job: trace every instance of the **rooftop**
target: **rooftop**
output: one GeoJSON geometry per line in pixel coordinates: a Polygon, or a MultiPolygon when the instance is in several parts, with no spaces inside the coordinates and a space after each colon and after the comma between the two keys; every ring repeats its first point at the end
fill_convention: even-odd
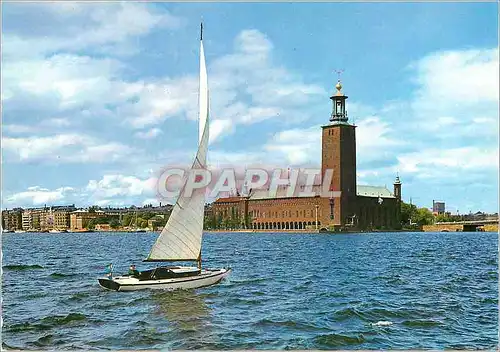
{"type": "MultiPolygon", "coordinates": [[[[279,187],[276,192],[276,196],[271,196],[269,190],[264,189],[252,190],[248,198],[250,200],[278,199],[283,198],[302,198],[311,197],[311,195],[302,195],[299,189],[296,187],[294,194],[290,195],[288,192],[288,187],[279,187]]],[[[384,186],[357,185],[357,196],[370,197],[395,198],[395,196],[384,186]]],[[[231,196],[233,197],[219,198],[214,203],[233,202],[239,202],[243,197],[239,197],[231,196]]],[[[316,185],[312,187],[313,193],[319,195],[321,190],[321,185],[316,185]]]]}
{"type": "Polygon", "coordinates": [[[361,185],[357,185],[357,196],[372,197],[391,198],[395,198],[395,196],[386,187],[378,186],[361,185]]]}

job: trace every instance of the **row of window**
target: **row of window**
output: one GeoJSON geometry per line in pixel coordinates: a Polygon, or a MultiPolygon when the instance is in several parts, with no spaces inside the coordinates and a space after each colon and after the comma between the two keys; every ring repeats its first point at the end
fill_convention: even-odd
{"type": "MultiPolygon", "coordinates": [[[[254,218],[270,218],[303,217],[309,217],[314,218],[316,215],[316,209],[302,210],[289,210],[277,211],[261,212],[259,209],[250,211],[250,215],[254,218]]],[[[321,209],[317,209],[317,216],[321,217],[323,213],[321,209]]]]}
{"type": "MultiPolygon", "coordinates": [[[[276,230],[287,229],[296,230],[305,229],[311,226],[316,226],[316,221],[310,221],[308,222],[277,222],[255,223],[251,224],[251,229],[262,230],[276,230]]],[[[317,228],[321,227],[321,223],[319,220],[318,223],[317,228]]]]}

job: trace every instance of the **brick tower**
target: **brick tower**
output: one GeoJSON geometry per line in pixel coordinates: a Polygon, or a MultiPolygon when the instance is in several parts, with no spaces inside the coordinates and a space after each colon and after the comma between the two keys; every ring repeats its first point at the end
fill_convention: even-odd
{"type": "Polygon", "coordinates": [[[337,92],[330,97],[333,104],[332,112],[329,125],[322,126],[322,175],[325,175],[325,169],[333,169],[333,177],[330,186],[330,191],[341,191],[341,198],[330,198],[330,223],[339,226],[343,226],[349,223],[355,212],[356,198],[356,147],[355,130],[356,126],[349,124],[346,109],[346,100],[348,97],[341,92],[342,86],[339,80],[336,86],[337,92]]]}

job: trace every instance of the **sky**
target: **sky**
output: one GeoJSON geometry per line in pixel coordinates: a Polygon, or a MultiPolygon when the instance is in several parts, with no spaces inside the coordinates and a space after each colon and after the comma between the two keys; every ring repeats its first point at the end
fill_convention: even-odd
{"type": "Polygon", "coordinates": [[[344,70],[341,76],[350,122],[357,124],[357,183],[391,187],[397,174],[401,177],[403,200],[429,209],[433,200],[446,201],[447,211],[464,213],[480,211],[496,212],[498,207],[499,69],[497,3],[120,3],[2,3],[2,208],[69,204],[111,206],[156,204],[155,183],[159,170],[169,166],[190,164],[197,148],[197,102],[199,59],[199,24],[202,19],[211,103],[209,162],[212,168],[253,166],[262,164],[289,167],[321,166],[321,126],[329,122],[332,95],[338,77],[334,70],[344,70]]]}

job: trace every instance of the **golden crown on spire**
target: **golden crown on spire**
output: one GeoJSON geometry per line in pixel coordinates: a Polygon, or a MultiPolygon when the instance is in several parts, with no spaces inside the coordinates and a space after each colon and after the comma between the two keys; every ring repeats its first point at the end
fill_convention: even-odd
{"type": "Polygon", "coordinates": [[[340,79],[339,79],[336,85],[335,84],[335,89],[336,87],[337,91],[335,95],[337,96],[341,96],[345,95],[341,92],[342,86],[340,79]]]}

